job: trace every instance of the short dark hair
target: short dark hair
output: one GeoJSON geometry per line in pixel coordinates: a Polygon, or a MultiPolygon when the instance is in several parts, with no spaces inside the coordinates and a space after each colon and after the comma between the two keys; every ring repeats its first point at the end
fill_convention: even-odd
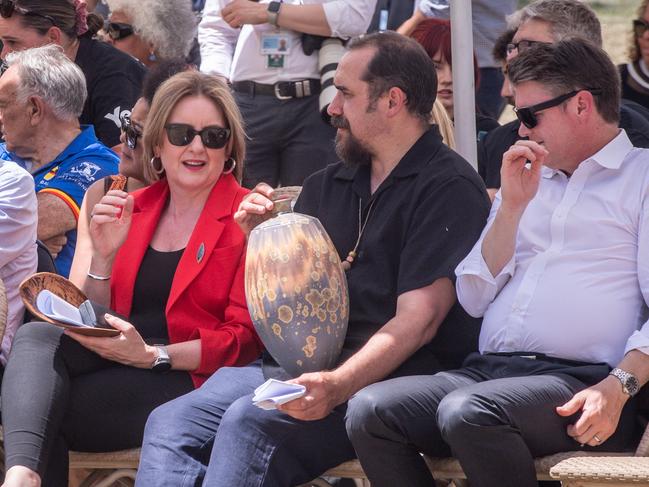
{"type": "Polygon", "coordinates": [[[414,40],[394,32],[381,32],[366,35],[353,39],[349,46],[350,50],[366,48],[375,48],[375,54],[369,62],[362,78],[369,86],[370,103],[374,103],[377,99],[393,87],[397,87],[403,91],[407,98],[408,111],[426,123],[430,123],[430,116],[437,92],[437,79],[434,64],[422,46],[414,40]]]}
{"type": "Polygon", "coordinates": [[[507,59],[507,45],[511,43],[515,34],[517,29],[507,29],[497,38],[495,42],[492,50],[492,54],[495,60],[501,63],[505,62],[507,59]]]}
{"type": "Polygon", "coordinates": [[[150,107],[151,105],[156,91],[162,83],[176,74],[190,69],[190,67],[184,59],[170,59],[168,60],[163,60],[149,69],[144,78],[142,86],[142,91],[141,95],[147,102],[150,107]]]}
{"type": "Polygon", "coordinates": [[[553,94],[558,95],[581,89],[599,90],[599,94],[594,96],[596,108],[603,119],[610,123],[619,123],[620,81],[618,70],[605,52],[597,46],[581,38],[572,38],[552,44],[536,44],[525,50],[509,63],[509,79],[514,85],[529,81],[533,81],[545,85],[553,94]]]}

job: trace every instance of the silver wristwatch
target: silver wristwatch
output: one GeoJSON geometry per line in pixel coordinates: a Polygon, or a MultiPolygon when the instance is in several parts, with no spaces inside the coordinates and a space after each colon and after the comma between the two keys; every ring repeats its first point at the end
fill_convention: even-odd
{"type": "Polygon", "coordinates": [[[632,397],[638,393],[639,389],[639,383],[636,377],[631,373],[619,368],[615,368],[608,374],[617,378],[621,383],[624,393],[632,397]]]}
{"type": "Polygon", "coordinates": [[[171,369],[171,361],[166,346],[162,345],[153,345],[157,350],[157,356],[152,365],[151,368],[154,372],[159,373],[165,372],[171,369]]]}

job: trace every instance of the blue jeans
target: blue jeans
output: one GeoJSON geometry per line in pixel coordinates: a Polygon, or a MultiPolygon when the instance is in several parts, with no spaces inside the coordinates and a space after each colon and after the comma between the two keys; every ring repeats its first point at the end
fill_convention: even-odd
{"type": "Polygon", "coordinates": [[[308,482],[329,468],[356,456],[346,433],[345,422],[346,405],[339,406],[326,418],[316,421],[300,421],[278,411],[263,411],[252,404],[253,390],[264,382],[260,360],[246,367],[220,369],[201,387],[154,410],[147,421],[136,485],[141,486],[242,486],[288,486],[308,482]]]}

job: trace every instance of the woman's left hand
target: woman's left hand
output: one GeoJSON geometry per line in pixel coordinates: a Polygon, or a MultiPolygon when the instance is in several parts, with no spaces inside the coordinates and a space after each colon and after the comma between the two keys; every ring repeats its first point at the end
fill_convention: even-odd
{"type": "Polygon", "coordinates": [[[112,327],[120,331],[120,335],[113,337],[94,337],[82,335],[66,330],[65,334],[85,347],[101,356],[103,358],[117,362],[126,365],[141,368],[151,368],[156,356],[155,347],[146,344],[139,333],[132,324],[106,313],[105,319],[112,327]]]}

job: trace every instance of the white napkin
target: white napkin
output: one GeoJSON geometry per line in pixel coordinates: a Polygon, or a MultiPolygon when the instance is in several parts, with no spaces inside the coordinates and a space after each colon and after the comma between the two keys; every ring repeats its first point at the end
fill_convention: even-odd
{"type": "Polygon", "coordinates": [[[305,386],[281,381],[271,378],[255,389],[252,401],[254,405],[262,409],[269,410],[275,409],[280,405],[303,396],[306,392],[305,386]]]}

